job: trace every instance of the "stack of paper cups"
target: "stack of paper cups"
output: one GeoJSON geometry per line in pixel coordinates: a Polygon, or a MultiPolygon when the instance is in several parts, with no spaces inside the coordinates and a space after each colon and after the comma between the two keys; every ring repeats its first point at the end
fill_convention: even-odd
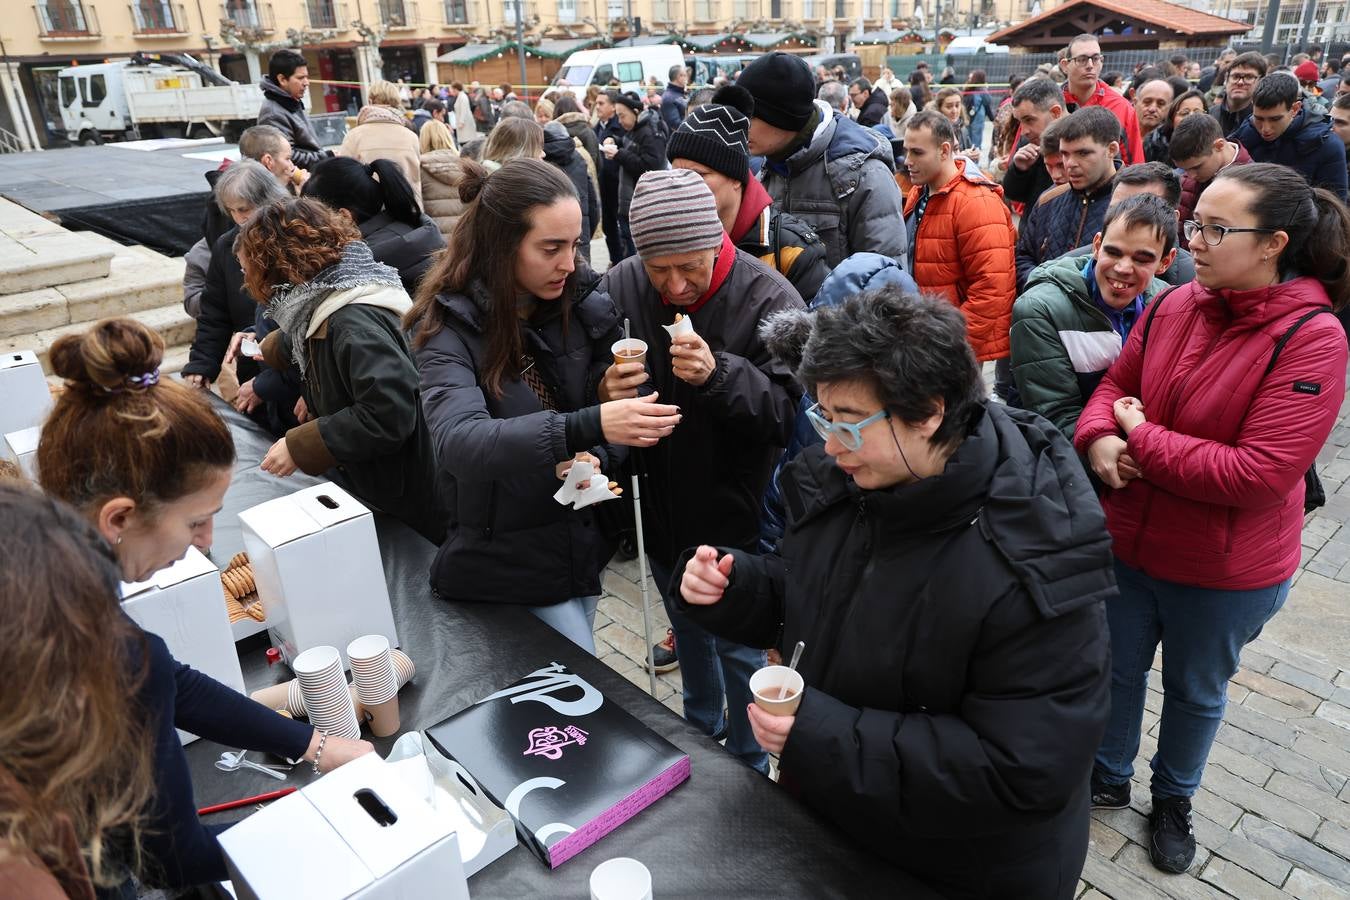
{"type": "Polygon", "coordinates": [[[328,734],[353,739],[360,738],[360,730],[344,674],[341,657],[336,647],[320,646],[305,651],[295,658],[292,664],[310,723],[317,729],[328,734]]]}
{"type": "Polygon", "coordinates": [[[349,643],[347,650],[358,700],[367,712],[373,734],[380,737],[392,735],[399,730],[400,722],[397,696],[399,683],[392,657],[388,639],[381,635],[366,635],[349,643]]]}

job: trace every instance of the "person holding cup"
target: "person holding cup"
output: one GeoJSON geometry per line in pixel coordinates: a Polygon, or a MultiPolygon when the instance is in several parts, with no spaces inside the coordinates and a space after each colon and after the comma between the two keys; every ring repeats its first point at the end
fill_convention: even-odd
{"type": "Polygon", "coordinates": [[[1104,602],[1116,595],[1104,516],[1071,445],[1050,423],[1034,414],[989,402],[960,312],[946,302],[889,286],[850,297],[840,306],[775,315],[762,328],[767,346],[817,400],[807,415],[826,443],[805,449],[779,475],[787,522],[775,555],[756,556],[734,547],[702,545],[684,552],[674,567],[680,613],[724,639],[781,650],[785,658],[799,640],[806,644],[798,668],[805,686],[793,715],[776,715],[751,704],[746,710],[756,738],[765,749],[780,754],[780,784],[867,849],[887,858],[946,897],[1072,898],[1088,850],[1088,773],[1109,712],[1109,657],[1104,602]]]}
{"type": "MultiPolygon", "coordinates": [[[[212,544],[214,515],[219,511],[235,465],[235,448],[228,428],[200,392],[160,374],[164,348],[162,338],[136,319],[105,319],[82,333],[61,337],[50,349],[51,367],[66,383],[43,427],[37,452],[40,484],[47,494],[73,506],[95,529],[117,560],[123,582],[142,582],[182,557],[191,545],[206,553],[212,544]]],[[[198,822],[188,765],[175,727],[224,744],[307,760],[325,772],[374,749],[368,742],[341,738],[285,718],[173,658],[162,638],[137,629],[112,601],[107,639],[114,642],[129,625],[136,638],[127,649],[128,666],[146,673],[135,696],[127,697],[128,710],[139,713],[154,755],[154,798],[145,812],[144,849],[151,865],[146,870],[155,886],[182,887],[227,879],[224,857],[214,832],[198,822]]],[[[127,752],[127,748],[104,746],[103,753],[127,752]]]]}
{"type": "MultiPolygon", "coordinates": [[[[792,433],[800,392],[787,367],[773,360],[755,330],[764,316],[804,306],[795,288],[772,267],[734,245],[722,226],[715,196],[699,174],[686,168],[643,174],[633,195],[630,226],[638,254],[609,269],[602,287],[618,299],[636,337],[647,343],[645,362],[617,362],[606,370],[599,391],[602,400],[634,397],[653,388],[689,416],[675,433],[643,453],[651,487],[643,493],[646,548],[656,586],[668,599],[671,569],[682,550],[706,538],[753,553],[759,536],[760,502],[774,465],[792,433]],[[693,327],[665,332],[677,319],[693,327]]],[[[757,770],[768,773],[768,758],[751,733],[744,709],[750,698],[748,679],[764,662],[764,652],[706,632],[667,601],[675,647],[657,646],[653,654],[658,669],[676,652],[681,667],[685,718],[709,736],[727,733],[727,750],[757,770]]]]}
{"type": "Polygon", "coordinates": [[[601,403],[596,390],[622,334],[618,310],[578,255],[583,220],[574,188],[562,171],[539,159],[511,159],[490,174],[476,162],[465,160],[459,190],[467,209],[456,224],[449,248],[423,282],[403,327],[412,333],[425,412],[440,463],[449,517],[447,535],[432,565],[431,584],[443,599],[519,603],[584,649],[594,653],[593,624],[602,571],[615,549],[602,532],[594,509],[563,506],[552,497],[574,463],[585,462],[610,475],[623,463],[623,446],[646,447],[671,434],[680,422],[680,410],[651,396],[601,403]]]}

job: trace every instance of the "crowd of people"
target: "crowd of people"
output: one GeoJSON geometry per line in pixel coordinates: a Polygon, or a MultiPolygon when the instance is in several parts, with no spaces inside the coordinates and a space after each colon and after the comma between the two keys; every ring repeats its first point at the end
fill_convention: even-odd
{"type": "Polygon", "coordinates": [[[298,471],[329,478],[439,547],[428,578],[440,602],[518,603],[589,652],[605,566],[634,526],[621,515],[554,503],[556,486],[581,461],[606,478],[640,472],[647,561],[672,626],[653,665],[681,669],[685,719],[859,843],[948,897],[1073,897],[1088,848],[1088,809],[1128,807],[1150,666],[1161,644],[1163,710],[1150,783],[1149,856],[1161,871],[1185,872],[1197,852],[1190,814],[1242,649],[1287,600],[1305,515],[1319,491],[1314,463],[1345,398],[1350,284],[1345,138],[1350,138],[1350,78],[1319,85],[1317,67],[1227,52],[1207,71],[1178,56],[1108,82],[1097,37],[1081,34],[1064,49],[1058,70],[1021,79],[1000,103],[981,71],[948,88],[920,67],[905,87],[886,69],[875,82],[812,69],[793,54],[767,53],[706,93],[675,66],[663,91],[557,90],[531,108],[506,86],[432,91],[413,112],[398,85],[376,83],[340,149],[319,148],[301,108],[308,72],[294,51],[272,54],[260,123],[242,135],[239,160],[215,174],[201,241],[189,256],[184,303],[199,327],[181,382],[162,373],[163,343],[136,321],[110,319],[51,348],[52,367],[67,385],[41,432],[37,487],[0,482],[0,587],[13,635],[0,674],[42,687],[0,713],[0,871],[32,896],[123,896],[131,877],[178,887],[225,877],[219,844],[198,822],[175,725],[330,769],[372,749],[279,717],[178,662],[117,610],[117,582],[141,580],[210,538],[235,460],[230,432],[205,395],[213,388],[274,439],[261,468],[282,479],[298,471]],[[794,716],[773,715],[751,703],[749,676],[801,640],[805,692],[794,716]],[[641,360],[615,355],[626,330],[648,347],[641,360]],[[603,234],[609,268],[592,269],[590,243],[603,234]]]}

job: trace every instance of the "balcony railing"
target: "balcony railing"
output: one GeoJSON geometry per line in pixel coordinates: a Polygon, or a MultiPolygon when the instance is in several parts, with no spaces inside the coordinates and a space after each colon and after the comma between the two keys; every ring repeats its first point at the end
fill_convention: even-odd
{"type": "Polygon", "coordinates": [[[468,0],[444,0],[443,5],[444,22],[448,25],[459,25],[468,24],[469,20],[468,13],[468,0]]]}
{"type": "Polygon", "coordinates": [[[388,30],[404,30],[416,28],[418,24],[418,3],[405,0],[379,0],[379,9],[382,21],[388,30]]]}
{"type": "Polygon", "coordinates": [[[72,0],[57,0],[57,2],[45,3],[33,7],[38,26],[39,38],[43,40],[83,40],[102,36],[96,11],[92,5],[72,0]]]}
{"type": "Polygon", "coordinates": [[[188,33],[188,22],[183,5],[158,2],[158,0],[143,0],[143,2],[130,4],[130,8],[133,22],[133,33],[142,37],[169,36],[180,36],[188,33]]]}
{"type": "Polygon", "coordinates": [[[221,4],[221,18],[232,22],[237,28],[258,30],[264,32],[275,32],[275,22],[272,5],[256,3],[251,0],[228,0],[221,4]]]}
{"type": "Polygon", "coordinates": [[[306,0],[304,8],[308,28],[319,30],[346,31],[350,20],[347,11],[347,4],[334,3],[329,0],[306,0]]]}

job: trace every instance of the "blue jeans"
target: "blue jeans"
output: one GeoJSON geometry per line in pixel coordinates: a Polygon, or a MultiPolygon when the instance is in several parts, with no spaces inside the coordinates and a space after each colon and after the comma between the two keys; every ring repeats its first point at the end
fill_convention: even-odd
{"type": "Polygon", "coordinates": [[[595,655],[594,632],[594,621],[599,595],[586,597],[574,598],[549,606],[533,606],[528,608],[536,617],[591,654],[595,655]]]}
{"type": "Polygon", "coordinates": [[[1240,649],[1255,638],[1286,601],[1291,581],[1255,590],[1224,590],[1195,587],[1157,580],[1116,560],[1114,565],[1120,596],[1106,603],[1112,653],[1111,712],[1106,732],[1096,755],[1095,770],[1098,778],[1109,785],[1128,783],[1139,747],[1148,676],[1159,641],[1163,649],[1163,702],[1157,752],[1151,762],[1153,796],[1191,798],[1199,786],[1207,758],[1224,713],[1228,680],[1238,671],[1240,649]]]}
{"type": "Polygon", "coordinates": [[[750,728],[746,707],[753,699],[748,684],[752,674],[767,664],[765,651],[738,644],[711,634],[676,609],[666,594],[672,571],[649,557],[650,570],[671,622],[682,676],[685,719],[711,737],[727,729],[726,750],[763,774],[768,774],[768,755],[759,745],[750,728]]]}

